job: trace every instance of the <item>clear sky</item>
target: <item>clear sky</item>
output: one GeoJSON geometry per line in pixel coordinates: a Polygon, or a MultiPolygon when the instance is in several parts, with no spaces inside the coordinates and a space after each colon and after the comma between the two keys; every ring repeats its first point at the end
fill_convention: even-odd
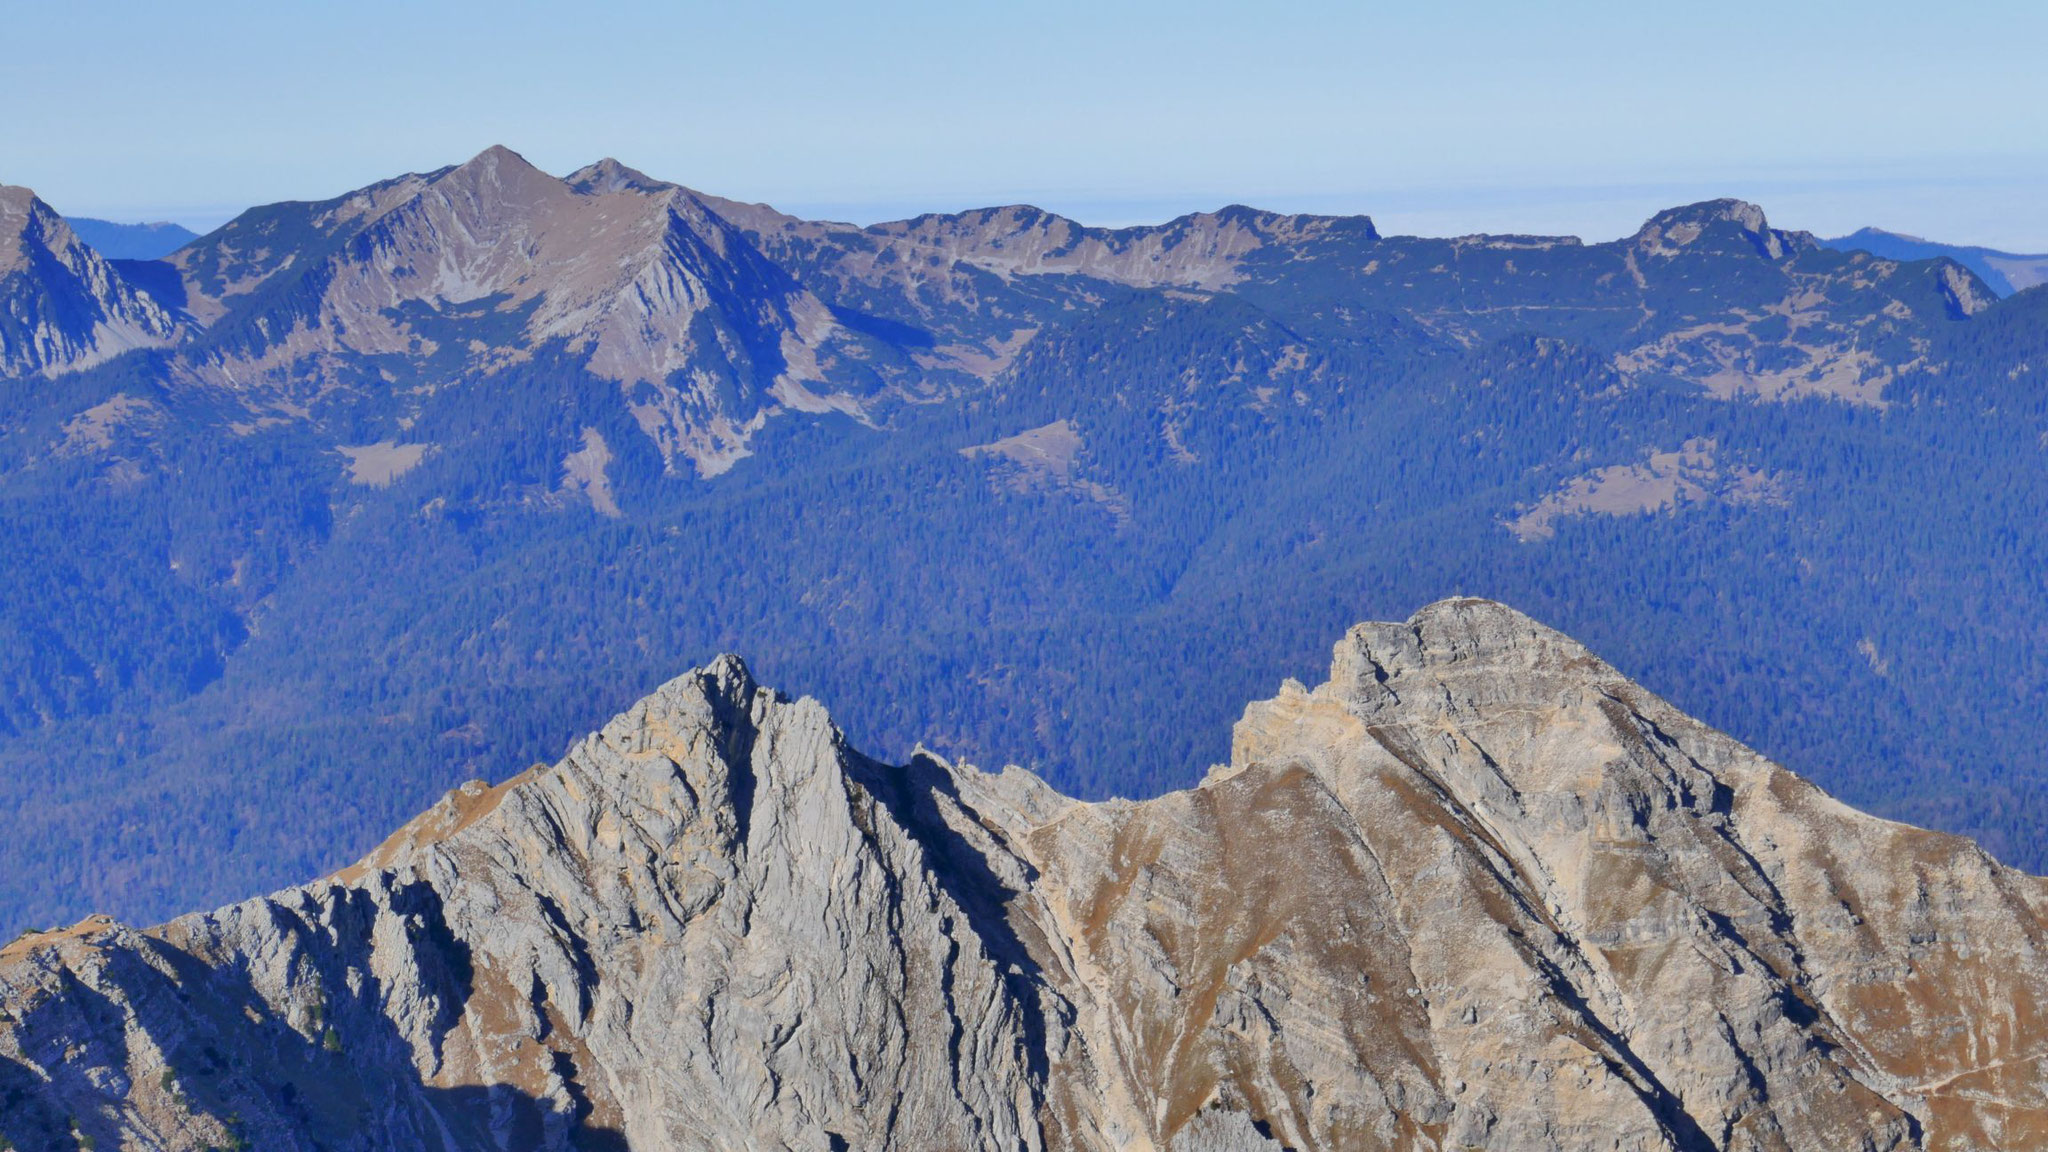
{"type": "Polygon", "coordinates": [[[30,185],[65,213],[214,225],[248,204],[330,196],[379,178],[459,161],[496,142],[559,174],[604,155],[707,191],[858,222],[994,203],[1031,202],[1096,223],[1132,223],[1240,201],[1278,209],[1370,213],[1387,232],[1545,231],[1610,239],[1662,206],[1726,194],[1760,201],[1777,224],[1832,234],[1868,223],[1946,240],[2048,252],[2048,4],[2040,0],[1611,2],[1607,0],[1209,3],[1204,0],[874,1],[547,2],[0,0],[0,182],[30,185]]]}

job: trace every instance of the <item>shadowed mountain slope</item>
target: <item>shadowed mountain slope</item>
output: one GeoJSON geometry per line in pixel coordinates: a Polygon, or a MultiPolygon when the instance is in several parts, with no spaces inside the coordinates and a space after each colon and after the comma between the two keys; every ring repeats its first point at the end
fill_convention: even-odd
{"type": "Polygon", "coordinates": [[[79,238],[111,260],[161,260],[197,238],[198,234],[178,224],[170,222],[124,223],[67,215],[66,220],[79,238]]]}

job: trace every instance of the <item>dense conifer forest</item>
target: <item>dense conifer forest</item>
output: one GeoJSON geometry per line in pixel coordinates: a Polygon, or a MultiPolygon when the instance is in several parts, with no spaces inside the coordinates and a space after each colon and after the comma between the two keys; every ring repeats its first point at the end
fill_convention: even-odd
{"type": "MultiPolygon", "coordinates": [[[[704,478],[665,461],[620,395],[559,344],[483,374],[431,360],[377,365],[395,383],[323,392],[302,420],[253,424],[219,392],[181,386],[166,352],[137,352],[90,370],[0,382],[0,806],[10,814],[0,868],[0,923],[10,929],[102,910],[144,921],[324,873],[361,853],[448,787],[546,760],[659,682],[726,650],[743,654],[764,682],[821,699],[864,751],[901,758],[917,744],[989,767],[1021,762],[1079,796],[1144,795],[1191,784],[1226,754],[1235,715],[1289,676],[1316,683],[1342,630],[1456,594],[1496,597],[1568,632],[1655,691],[1872,812],[1973,835],[2011,864],[2048,869],[2047,659],[2048,293],[2027,291],[1966,316],[1954,310],[1879,349],[1893,373],[1878,404],[1825,395],[1720,397],[1683,374],[1620,370],[1618,322],[1598,306],[1532,306],[1608,293],[1593,273],[1535,249],[1482,280],[1513,308],[1477,309],[1470,252],[1459,286],[1360,287],[1357,261],[1269,269],[1234,289],[1170,293],[1082,281],[1034,282],[1037,334],[989,384],[865,421],[830,413],[769,421],[731,470],[704,478]],[[1695,481],[1640,509],[1556,503],[1586,476],[1649,477],[1684,450],[1695,481]],[[343,445],[420,443],[418,464],[381,484],[353,483],[343,445]],[[615,517],[565,480],[564,461],[598,436],[615,517]],[[1000,449],[1007,438],[1057,425],[1072,454],[1050,464],[1000,449]],[[1416,310],[1436,294],[1483,320],[1451,340],[1416,310]],[[99,423],[80,449],[78,415],[112,402],[147,416],[99,423]],[[1557,507],[1540,532],[1517,530],[1547,499],[1557,507]]],[[[1766,255],[1739,251],[1672,276],[1659,308],[1741,297],[1766,255]]],[[[849,286],[827,301],[911,360],[931,317],[849,286]]],[[[1449,242],[1413,241],[1389,254],[1428,268],[1449,242]]],[[[798,276],[829,285],[816,260],[784,254],[798,276]]],[[[1813,251],[1834,270],[1868,257],[1813,251]]]]}

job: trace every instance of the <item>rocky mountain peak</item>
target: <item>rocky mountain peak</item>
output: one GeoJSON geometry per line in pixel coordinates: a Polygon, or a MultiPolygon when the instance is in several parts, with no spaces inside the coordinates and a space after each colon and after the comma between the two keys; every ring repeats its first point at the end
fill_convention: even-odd
{"type": "Polygon", "coordinates": [[[467,161],[457,166],[454,171],[490,172],[494,174],[502,170],[516,174],[533,173],[544,174],[517,152],[502,144],[495,144],[485,148],[467,161]]]}
{"type": "Polygon", "coordinates": [[[699,198],[607,160],[558,180],[504,147],[494,147],[456,167],[376,185],[322,205],[281,205],[253,214],[179,254],[194,313],[218,332],[200,375],[258,404],[268,399],[288,412],[304,402],[289,395],[306,363],[370,356],[422,362],[438,357],[483,373],[522,362],[538,348],[558,347],[596,376],[629,391],[633,417],[671,467],[713,476],[747,453],[746,442],[767,415],[789,409],[859,411],[859,403],[832,384],[820,359],[841,335],[830,311],[699,198]]]}
{"type": "Polygon", "coordinates": [[[1808,233],[1781,231],[1770,227],[1761,206],[1737,199],[1723,198],[1668,209],[1653,215],[1633,237],[1635,246],[1651,255],[1669,257],[1688,250],[1723,252],[1752,250],[1772,260],[1781,260],[1791,253],[1818,247],[1818,241],[1808,233]]]}
{"type": "Polygon", "coordinates": [[[54,373],[90,367],[129,350],[172,344],[182,333],[176,318],[150,295],[123,277],[104,257],[80,240],[62,217],[24,187],[0,186],[0,375],[54,373]]]}
{"type": "Polygon", "coordinates": [[[653,178],[612,158],[607,157],[576,171],[565,178],[567,185],[580,192],[595,193],[626,191],[654,192],[672,189],[674,185],[653,178]]]}
{"type": "Polygon", "coordinates": [[[36,259],[58,259],[78,242],[67,222],[26,187],[0,185],[0,275],[23,271],[36,259]]]}
{"type": "Polygon", "coordinates": [[[1973,316],[1990,308],[1997,302],[1997,296],[1969,269],[1956,261],[1944,259],[1937,272],[1939,289],[1949,305],[1950,315],[1960,318],[1973,316]]]}
{"type": "Polygon", "coordinates": [[[533,211],[559,198],[567,191],[564,182],[537,168],[519,154],[501,145],[495,145],[435,178],[432,183],[434,187],[452,193],[458,190],[474,199],[485,214],[508,209],[533,211]]]}
{"type": "Polygon", "coordinates": [[[18,260],[24,233],[39,223],[37,217],[38,211],[46,211],[31,189],[19,186],[0,185],[0,246],[0,259],[8,262],[0,264],[0,269],[11,267],[14,260],[18,260]]]}
{"type": "Polygon", "coordinates": [[[1658,700],[1568,638],[1498,604],[1462,599],[1347,633],[1320,688],[1289,684],[1239,723],[1233,759],[1196,788],[1138,803],[1070,801],[1019,769],[992,775],[923,755],[892,767],[853,752],[819,704],[772,693],[729,656],[668,683],[545,768],[459,789],[355,866],[316,883],[139,933],[101,919],[16,941],[0,954],[0,1133],[25,1148],[69,1129],[115,1144],[188,1150],[240,1140],[261,1147],[911,1147],[1180,1150],[1944,1148],[2030,1146],[2048,1131],[2048,1095],[2026,1070],[2048,1052],[2048,889],[1958,840],[1863,816],[1658,700]]]}

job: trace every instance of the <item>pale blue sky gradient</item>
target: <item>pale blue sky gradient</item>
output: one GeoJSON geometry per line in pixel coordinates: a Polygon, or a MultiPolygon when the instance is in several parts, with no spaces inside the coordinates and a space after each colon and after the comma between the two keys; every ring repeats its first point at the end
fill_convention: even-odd
{"type": "Polygon", "coordinates": [[[500,142],[558,174],[605,155],[706,191],[859,222],[994,203],[1031,202],[1099,224],[1150,221],[1237,201],[1286,210],[1371,213],[1387,232],[1543,231],[1610,239],[1661,206],[1723,194],[1759,200],[1779,225],[1836,234],[1866,224],[2031,252],[2048,249],[2048,3],[2032,2],[1505,2],[1231,4],[1054,0],[1029,6],[889,0],[870,3],[401,3],[385,0],[0,2],[0,182],[28,184],[65,213],[213,225],[251,203],[327,197],[386,176],[453,163],[500,142]]]}

